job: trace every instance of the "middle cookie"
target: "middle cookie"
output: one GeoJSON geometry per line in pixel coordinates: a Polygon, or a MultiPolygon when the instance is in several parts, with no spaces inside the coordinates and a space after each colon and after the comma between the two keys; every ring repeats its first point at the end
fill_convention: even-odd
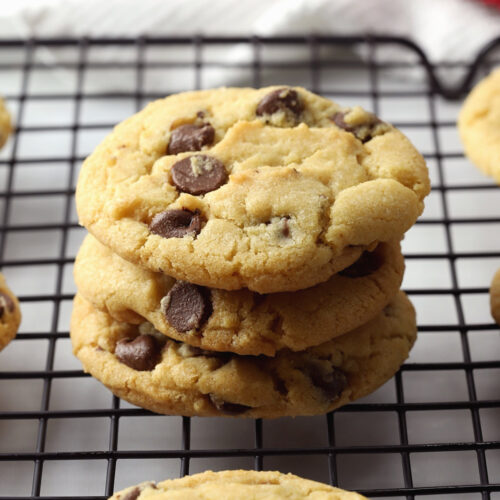
{"type": "Polygon", "coordinates": [[[298,351],[320,344],[362,325],[377,315],[397,293],[403,279],[404,263],[399,242],[379,244],[373,252],[364,252],[358,261],[325,282],[304,290],[263,295],[245,289],[233,291],[204,288],[138,267],[124,260],[89,235],[83,242],[75,262],[74,274],[79,293],[97,307],[121,322],[140,324],[147,320],[159,331],[170,337],[207,350],[228,351],[244,355],[274,355],[276,351],[285,348],[298,351]]]}

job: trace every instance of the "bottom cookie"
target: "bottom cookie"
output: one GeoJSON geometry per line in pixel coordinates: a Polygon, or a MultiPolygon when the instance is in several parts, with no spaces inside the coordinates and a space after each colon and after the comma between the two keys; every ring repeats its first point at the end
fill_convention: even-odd
{"type": "Polygon", "coordinates": [[[257,500],[263,499],[310,500],[367,500],[362,495],[332,487],[328,485],[289,474],[271,471],[255,471],[234,470],[217,472],[209,471],[178,479],[166,480],[159,483],[147,482],[123,490],[113,495],[109,500],[179,500],[183,499],[202,500],[246,500],[250,499],[257,500]]]}
{"type": "Polygon", "coordinates": [[[399,292],[395,299],[373,320],[347,334],[315,347],[298,352],[281,349],[275,357],[247,356],[202,350],[168,338],[158,332],[147,322],[139,326],[116,322],[108,314],[98,311],[78,294],[75,298],[71,322],[71,338],[74,352],[83,364],[84,369],[107,386],[113,393],[130,402],[158,413],[192,416],[208,416],[225,415],[258,418],[323,414],[372,392],[392,377],[406,358],[416,338],[415,312],[404,292],[399,292]]]}
{"type": "Polygon", "coordinates": [[[0,350],[4,348],[15,336],[21,321],[21,314],[18,300],[8,287],[3,276],[0,273],[0,350]]]}

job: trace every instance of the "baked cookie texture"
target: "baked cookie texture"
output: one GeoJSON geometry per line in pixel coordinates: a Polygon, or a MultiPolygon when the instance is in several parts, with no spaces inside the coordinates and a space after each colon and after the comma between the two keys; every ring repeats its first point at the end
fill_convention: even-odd
{"type": "Polygon", "coordinates": [[[223,415],[258,418],[323,414],[372,392],[394,375],[407,357],[416,337],[415,311],[403,291],[399,293],[393,301],[376,317],[364,325],[342,336],[320,345],[297,353],[283,348],[273,357],[260,356],[256,357],[205,351],[181,342],[175,341],[158,332],[148,322],[139,326],[113,320],[111,316],[96,309],[78,294],[75,298],[70,331],[74,354],[82,361],[84,370],[99,380],[118,396],[134,404],[159,413],[183,415],[212,416],[223,415]]]}
{"type": "Polygon", "coordinates": [[[274,355],[277,350],[285,348],[297,351],[322,343],[347,332],[367,322],[379,313],[397,293],[403,279],[404,263],[399,242],[381,243],[371,252],[366,252],[353,264],[325,282],[305,290],[264,295],[246,290],[229,291],[217,289],[208,289],[178,281],[166,275],[141,268],[121,258],[88,234],[79,250],[74,267],[75,280],[80,294],[97,308],[109,314],[118,321],[136,324],[150,322],[156,330],[170,337],[203,349],[254,355],[274,355]],[[189,292],[201,301],[186,301],[189,292]]]}
{"type": "Polygon", "coordinates": [[[21,315],[19,303],[16,297],[8,287],[2,274],[0,274],[0,350],[4,348],[15,336],[19,327],[21,320],[21,315]]]}
{"type": "Polygon", "coordinates": [[[166,480],[158,483],[150,481],[128,488],[114,494],[109,500],[179,500],[183,499],[198,500],[223,500],[227,499],[236,500],[281,500],[367,500],[362,495],[332,487],[328,485],[289,474],[272,471],[258,471],[232,470],[216,472],[209,471],[177,479],[166,480]]]}
{"type": "Polygon", "coordinates": [[[245,288],[261,293],[292,291],[316,285],[353,263],[365,249],[372,249],[377,243],[400,239],[423,210],[423,200],[430,190],[427,168],[422,157],[400,131],[358,107],[345,109],[302,88],[270,87],[262,89],[230,88],[182,93],[151,103],[142,111],[119,124],[84,163],[77,186],[76,199],[80,221],[98,240],[129,261],[198,285],[229,290],[245,288]]]}
{"type": "Polygon", "coordinates": [[[476,85],[466,99],[459,115],[458,126],[462,142],[467,156],[478,168],[488,175],[493,177],[500,184],[500,69],[497,69],[476,85]]]}
{"type": "Polygon", "coordinates": [[[6,107],[5,102],[1,97],[0,99],[0,148],[2,148],[6,142],[12,130],[11,118],[9,113],[6,107]]]}
{"type": "Polygon", "coordinates": [[[500,268],[495,274],[492,280],[490,287],[490,306],[491,314],[494,319],[496,323],[500,325],[500,268]]]}

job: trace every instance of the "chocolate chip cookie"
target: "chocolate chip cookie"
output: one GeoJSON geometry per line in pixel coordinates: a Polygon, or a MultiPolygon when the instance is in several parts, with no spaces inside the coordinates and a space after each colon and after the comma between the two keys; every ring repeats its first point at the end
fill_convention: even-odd
{"type": "Polygon", "coordinates": [[[0,274],[0,350],[4,348],[15,336],[21,321],[21,314],[18,300],[8,287],[2,274],[0,274]]]}
{"type": "Polygon", "coordinates": [[[403,277],[404,261],[398,242],[381,243],[371,252],[365,251],[356,262],[325,282],[305,290],[264,295],[244,289],[231,291],[201,287],[141,268],[124,260],[89,235],[84,241],[77,256],[74,269],[75,280],[80,294],[95,306],[119,321],[137,324],[148,321],[159,331],[170,337],[204,349],[255,355],[274,355],[276,350],[287,348],[296,351],[325,342],[365,323],[379,313],[397,293],[403,277]]]}
{"type": "Polygon", "coordinates": [[[486,174],[491,176],[500,184],[500,69],[497,69],[476,85],[466,99],[460,113],[458,123],[459,130],[466,154],[473,163],[486,174]]]}
{"type": "Polygon", "coordinates": [[[360,108],[345,109],[302,88],[271,87],[261,89],[227,88],[174,95],[150,104],[144,110],[119,124],[84,163],[77,186],[76,201],[80,221],[96,238],[129,261],[198,285],[229,290],[245,288],[261,293],[292,291],[316,285],[353,263],[365,249],[373,249],[377,243],[400,239],[422,211],[424,198],[430,190],[427,169],[423,158],[400,131],[360,108]]]}
{"type": "Polygon", "coordinates": [[[110,500],[178,500],[182,499],[201,500],[222,500],[226,499],[237,500],[281,500],[368,500],[356,493],[343,490],[321,483],[305,479],[294,475],[271,471],[258,471],[232,470],[216,472],[209,471],[177,479],[171,479],[157,483],[150,481],[125,489],[113,495],[110,500]]]}
{"type": "Polygon", "coordinates": [[[81,361],[85,370],[103,383],[115,394],[132,403],[159,413],[182,415],[212,416],[221,415],[256,418],[323,414],[370,393],[391,378],[406,358],[416,337],[415,311],[403,291],[399,293],[390,304],[370,322],[344,335],[323,344],[297,353],[283,348],[273,357],[240,355],[207,351],[171,339],[156,331],[149,322],[138,326],[114,321],[110,315],[99,311],[79,295],[75,297],[70,332],[74,353],[81,361]]]}
{"type": "Polygon", "coordinates": [[[2,148],[6,142],[12,130],[12,127],[10,115],[6,107],[5,102],[1,97],[0,99],[0,148],[2,148]]]}

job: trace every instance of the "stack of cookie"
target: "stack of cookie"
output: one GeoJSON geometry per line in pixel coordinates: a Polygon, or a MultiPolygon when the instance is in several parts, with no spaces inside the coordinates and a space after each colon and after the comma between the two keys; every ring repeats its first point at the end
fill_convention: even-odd
{"type": "Polygon", "coordinates": [[[221,89],[180,94],[155,102],[118,126],[83,164],[77,188],[77,208],[81,222],[89,231],[75,262],[75,277],[79,292],[75,298],[71,329],[74,351],[88,371],[123,399],[160,413],[188,415],[234,415],[252,417],[322,414],[371,392],[393,376],[407,356],[416,336],[415,313],[407,297],[399,289],[405,268],[399,242],[421,212],[430,187],[424,159],[398,130],[358,107],[347,110],[302,88],[277,87],[260,89],[221,89]]]}

